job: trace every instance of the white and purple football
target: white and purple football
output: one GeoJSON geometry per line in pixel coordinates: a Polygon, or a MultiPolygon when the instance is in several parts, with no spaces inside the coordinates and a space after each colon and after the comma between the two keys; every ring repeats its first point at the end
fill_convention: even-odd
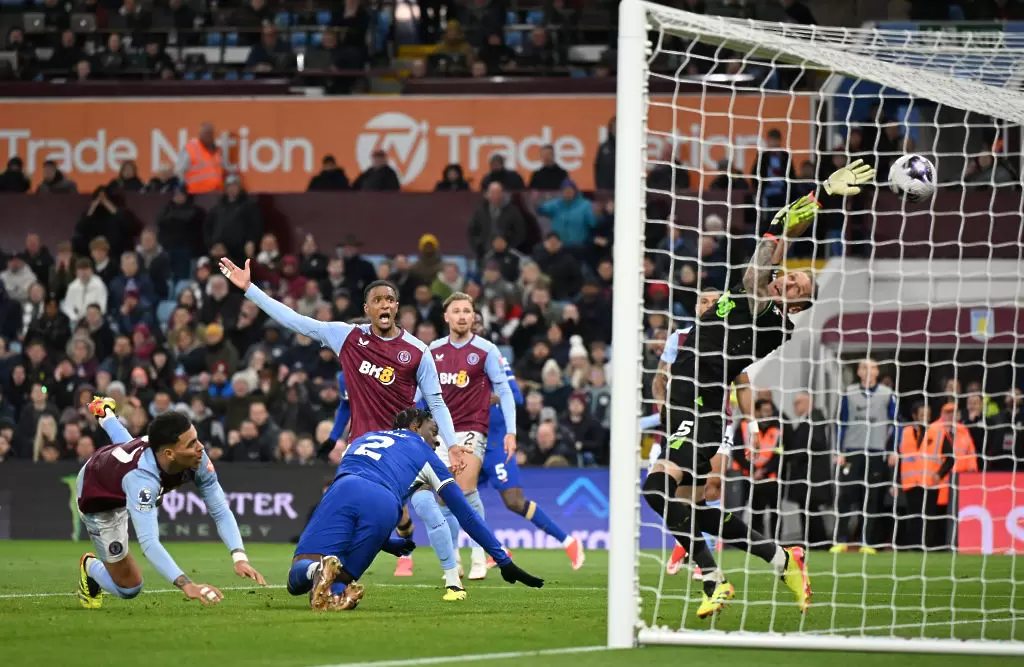
{"type": "Polygon", "coordinates": [[[936,187],[936,171],[934,165],[925,157],[915,154],[908,154],[900,157],[892,165],[889,172],[889,179],[890,187],[893,192],[902,196],[907,202],[919,202],[929,199],[934,195],[936,187]]]}

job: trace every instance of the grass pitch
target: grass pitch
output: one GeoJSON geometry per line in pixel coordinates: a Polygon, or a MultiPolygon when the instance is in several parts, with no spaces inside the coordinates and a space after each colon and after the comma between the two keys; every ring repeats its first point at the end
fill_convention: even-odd
{"type": "MultiPolygon", "coordinates": [[[[152,667],[202,661],[219,667],[241,665],[312,667],[358,663],[401,665],[466,663],[485,665],[624,667],[639,664],[713,664],[754,661],[761,667],[863,666],[867,661],[913,667],[1021,665],[1021,658],[754,651],[658,646],[629,651],[553,652],[561,648],[598,647],[605,641],[607,562],[605,552],[590,552],[584,569],[573,573],[561,551],[518,551],[516,561],[548,582],[542,591],[506,585],[493,570],[485,582],[468,582],[469,600],[459,603],[443,603],[439,568],[430,550],[416,551],[416,576],[404,580],[391,577],[395,559],[383,555],[362,579],[368,593],[355,613],[313,614],[303,598],[289,596],[283,587],[292,552],[291,545],[250,544],[248,550],[253,563],[274,585],[267,588],[250,587],[233,575],[229,556],[219,543],[170,543],[170,551],[194,581],[219,586],[227,597],[212,609],[185,600],[142,559],[137,545],[131,545],[146,577],[146,593],[128,602],[105,595],[103,610],[82,610],[71,593],[76,587],[78,558],[88,543],[0,541],[0,663],[3,667],[140,664],[152,667]]],[[[816,604],[805,618],[796,611],[787,589],[777,585],[763,563],[729,551],[721,559],[738,591],[736,601],[710,624],[694,619],[699,589],[685,571],[674,577],[662,577],[658,554],[646,553],[640,563],[646,620],[656,613],[659,624],[701,628],[820,632],[866,628],[866,634],[1024,640],[1024,567],[1008,557],[983,558],[945,555],[883,554],[876,556],[812,554],[810,562],[816,604]]]]}

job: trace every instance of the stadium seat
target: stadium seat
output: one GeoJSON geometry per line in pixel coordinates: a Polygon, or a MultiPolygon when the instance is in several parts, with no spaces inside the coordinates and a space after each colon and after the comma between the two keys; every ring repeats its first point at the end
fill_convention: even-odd
{"type": "Polygon", "coordinates": [[[319,47],[322,45],[323,37],[323,32],[319,31],[316,31],[310,34],[310,44],[314,47],[319,47]]]}
{"type": "Polygon", "coordinates": [[[508,10],[506,16],[506,25],[513,25],[519,23],[519,19],[517,11],[508,10]]]}
{"type": "MultiPolygon", "coordinates": [[[[191,284],[191,280],[186,280],[177,281],[174,285],[172,292],[173,298],[176,300],[184,290],[189,288],[191,284]]],[[[191,77],[194,78],[194,75],[191,77]]]]}
{"type": "Polygon", "coordinates": [[[291,33],[291,42],[292,48],[297,49],[305,48],[308,40],[308,34],[304,31],[299,31],[291,33]]]}
{"type": "Polygon", "coordinates": [[[532,25],[542,25],[544,22],[544,14],[542,10],[532,10],[527,13],[526,18],[526,23],[532,25]]]}
{"type": "Polygon", "coordinates": [[[511,30],[506,33],[505,40],[507,46],[512,49],[517,50],[521,49],[523,44],[523,34],[517,30],[511,30]]]}
{"type": "Polygon", "coordinates": [[[205,72],[200,79],[205,81],[212,80],[214,79],[212,72],[205,72]]]}
{"type": "Polygon", "coordinates": [[[194,80],[196,79],[196,75],[194,72],[188,71],[184,73],[183,78],[185,80],[194,80]]]}
{"type": "Polygon", "coordinates": [[[254,80],[255,78],[254,74],[250,73],[246,73],[242,76],[243,80],[254,80]]]}
{"type": "Polygon", "coordinates": [[[213,47],[218,47],[222,45],[223,41],[223,34],[218,32],[210,32],[212,33],[207,33],[205,41],[206,46],[213,47]]]}
{"type": "Polygon", "coordinates": [[[160,325],[162,329],[166,329],[166,327],[176,306],[176,301],[165,300],[158,303],[156,311],[156,316],[158,324],[160,325]]]}
{"type": "Polygon", "coordinates": [[[238,32],[230,32],[225,34],[225,40],[226,46],[231,47],[238,47],[240,38],[238,32]]]}
{"type": "Polygon", "coordinates": [[[333,13],[328,10],[317,11],[316,18],[317,24],[322,26],[326,26],[331,25],[333,18],[333,13]]]}
{"type": "Polygon", "coordinates": [[[239,78],[239,74],[236,70],[231,70],[226,72],[224,76],[224,80],[236,80],[239,78]]]}
{"type": "Polygon", "coordinates": [[[291,13],[284,11],[277,13],[275,20],[275,25],[280,28],[286,28],[290,26],[291,22],[291,13]]]}
{"type": "Polygon", "coordinates": [[[374,37],[375,43],[375,52],[381,52],[386,50],[391,24],[391,17],[386,11],[381,11],[376,14],[377,23],[376,24],[376,33],[374,37]]]}

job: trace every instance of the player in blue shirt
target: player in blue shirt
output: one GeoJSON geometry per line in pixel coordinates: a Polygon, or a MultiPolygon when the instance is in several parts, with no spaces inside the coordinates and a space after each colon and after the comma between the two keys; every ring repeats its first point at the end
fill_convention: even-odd
{"type": "Polygon", "coordinates": [[[299,539],[288,578],[288,591],[294,595],[310,594],[312,608],[317,611],[355,609],[364,594],[364,587],[357,581],[381,550],[400,556],[410,553],[415,546],[408,538],[391,538],[390,534],[398,520],[403,504],[413,490],[423,483],[430,485],[453,511],[467,531],[496,561],[506,581],[538,588],[545,582],[516,566],[502,548],[493,534],[470,506],[448,470],[434,451],[437,444],[437,424],[426,411],[409,407],[396,415],[392,431],[368,432],[352,441],[337,471],[336,478],[325,494],[299,539]]]}
{"type": "Polygon", "coordinates": [[[340,371],[337,376],[340,400],[337,410],[333,428],[330,433],[329,438],[332,442],[336,442],[343,437],[350,421],[351,413],[351,409],[349,399],[344,373],[340,371]]]}

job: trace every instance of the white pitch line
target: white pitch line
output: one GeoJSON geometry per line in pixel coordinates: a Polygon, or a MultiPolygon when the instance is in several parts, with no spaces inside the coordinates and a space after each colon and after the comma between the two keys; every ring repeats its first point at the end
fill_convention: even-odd
{"type": "Polygon", "coordinates": [[[842,634],[856,634],[871,631],[898,629],[909,629],[925,627],[938,627],[963,624],[1004,623],[1024,621],[1024,616],[1011,616],[1010,617],[955,620],[912,623],[858,627],[837,628],[828,630],[813,630],[805,631],[809,634],[821,635],[842,634]]]}
{"type": "Polygon", "coordinates": [[[604,646],[587,646],[585,647],[578,647],[497,653],[448,656],[393,660],[354,662],[320,666],[324,667],[411,667],[421,665],[433,665],[450,663],[471,662],[488,660],[515,659],[554,655],[585,653],[610,650],[604,646]]]}

